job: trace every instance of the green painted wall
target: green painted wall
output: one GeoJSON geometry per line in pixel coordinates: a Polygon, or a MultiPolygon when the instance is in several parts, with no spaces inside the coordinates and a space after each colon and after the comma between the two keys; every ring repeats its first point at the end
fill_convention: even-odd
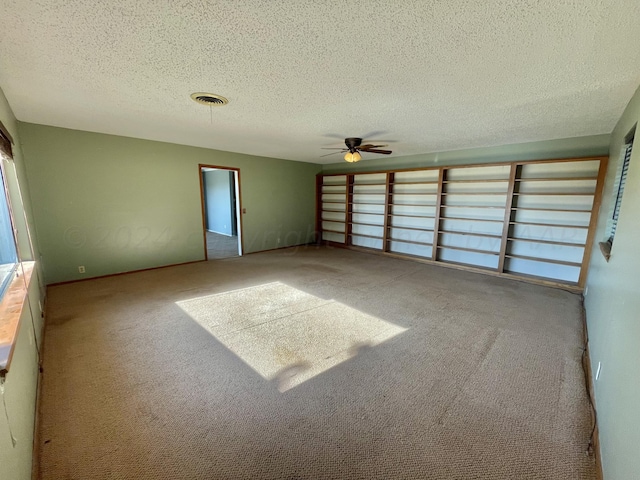
{"type": "Polygon", "coordinates": [[[355,164],[351,164],[344,161],[323,166],[323,173],[361,172],[383,170],[427,167],[443,165],[459,165],[545,159],[608,155],[610,135],[597,135],[592,136],[508,145],[460,150],[399,157],[390,157],[368,155],[368,159],[355,164]]]}
{"type": "MultiPolygon", "coordinates": [[[[608,264],[597,247],[593,251],[585,298],[585,302],[590,340],[590,354],[594,376],[601,362],[601,374],[595,385],[596,400],[604,475],[605,480],[625,480],[640,477],[640,339],[640,255],[638,251],[638,240],[640,236],[640,216],[637,211],[640,201],[640,129],[636,134],[626,185],[622,201],[618,225],[610,259],[608,264]]],[[[626,134],[640,121],[640,88],[635,94],[611,135],[609,164],[595,241],[605,241],[607,222],[612,211],[615,195],[613,188],[626,134]]]]}
{"type": "MultiPolygon", "coordinates": [[[[38,357],[36,345],[40,348],[43,324],[40,307],[43,299],[43,291],[40,287],[37,269],[29,290],[29,309],[25,304],[20,321],[20,327],[13,358],[4,388],[4,398],[7,416],[0,414],[0,476],[7,479],[24,480],[31,479],[33,439],[38,371],[38,357]],[[16,445],[12,444],[10,433],[16,438],[16,445]]],[[[26,178],[17,123],[3,92],[0,89],[0,119],[14,139],[14,161],[10,163],[7,172],[7,182],[10,193],[18,236],[19,250],[21,257],[25,260],[31,260],[31,251],[25,227],[26,223],[32,226],[32,235],[37,258],[38,245],[34,234],[28,183],[26,178]],[[24,206],[18,188],[19,183],[24,199],[24,206]]]]}
{"type": "Polygon", "coordinates": [[[315,176],[320,170],[320,165],[260,157],[152,141],[23,123],[19,127],[31,190],[36,227],[40,241],[45,280],[48,284],[204,259],[204,245],[198,164],[240,168],[241,200],[246,212],[243,216],[244,253],[248,253],[311,242],[314,236],[315,176]],[[86,274],[77,272],[80,265],[86,266],[86,274]]]}

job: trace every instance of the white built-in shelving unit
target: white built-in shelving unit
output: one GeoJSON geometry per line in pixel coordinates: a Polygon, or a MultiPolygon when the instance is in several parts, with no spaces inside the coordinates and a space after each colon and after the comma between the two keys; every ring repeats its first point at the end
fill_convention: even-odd
{"type": "Polygon", "coordinates": [[[585,158],[439,167],[393,171],[318,175],[318,239],[328,244],[404,257],[497,275],[519,278],[539,283],[558,285],[579,290],[584,286],[607,161],[606,157],[585,158]]]}

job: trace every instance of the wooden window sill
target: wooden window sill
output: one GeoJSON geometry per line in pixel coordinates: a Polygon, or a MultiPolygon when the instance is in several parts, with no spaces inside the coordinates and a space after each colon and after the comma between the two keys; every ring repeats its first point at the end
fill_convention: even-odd
{"type": "Polygon", "coordinates": [[[0,377],[5,375],[9,370],[17,339],[23,309],[27,300],[28,290],[36,262],[30,262],[23,262],[18,267],[18,274],[14,278],[6,291],[4,296],[0,302],[0,377]]]}

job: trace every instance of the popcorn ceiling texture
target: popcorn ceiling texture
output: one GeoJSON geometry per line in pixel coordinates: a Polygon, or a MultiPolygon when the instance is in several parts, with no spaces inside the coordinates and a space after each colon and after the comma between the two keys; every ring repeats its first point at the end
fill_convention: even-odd
{"type": "Polygon", "coordinates": [[[610,133],[640,80],[640,2],[591,0],[465,1],[392,0],[333,2],[305,0],[186,1],[128,0],[109,1],[79,0],[66,2],[3,0],[0,22],[0,85],[20,121],[194,145],[251,154],[322,163],[339,162],[339,155],[320,158],[322,147],[339,146],[345,136],[367,136],[390,141],[395,156],[456,149],[610,133]],[[230,105],[212,110],[195,103],[188,96],[195,91],[208,91],[228,97],[230,105]]]}

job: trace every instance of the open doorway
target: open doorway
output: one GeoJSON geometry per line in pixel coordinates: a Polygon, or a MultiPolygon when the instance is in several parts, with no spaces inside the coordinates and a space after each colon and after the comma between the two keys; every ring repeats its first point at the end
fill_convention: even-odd
{"type": "Polygon", "coordinates": [[[239,169],[207,165],[199,165],[203,221],[205,258],[212,260],[236,257],[242,255],[242,231],[240,185],[240,178],[239,169]]]}

